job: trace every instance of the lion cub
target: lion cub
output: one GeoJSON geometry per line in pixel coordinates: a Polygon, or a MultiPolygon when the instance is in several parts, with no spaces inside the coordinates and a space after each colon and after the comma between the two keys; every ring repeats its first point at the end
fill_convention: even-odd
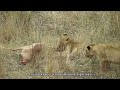
{"type": "Polygon", "coordinates": [[[74,67],[75,63],[73,62],[71,62],[70,57],[73,56],[80,55],[81,52],[85,44],[85,40],[80,42],[77,42],[69,36],[67,36],[69,35],[65,33],[63,34],[62,34],[59,40],[59,44],[57,48],[57,51],[62,52],[66,52],[65,55],[67,56],[66,63],[66,64],[73,65],[74,67]]]}
{"type": "Polygon", "coordinates": [[[117,48],[109,45],[103,44],[91,44],[87,46],[86,55],[86,57],[92,58],[95,57],[93,58],[98,58],[100,61],[100,66],[102,72],[103,70],[103,72],[108,70],[110,63],[113,63],[120,64],[120,48],[117,48]]]}
{"type": "Polygon", "coordinates": [[[29,46],[20,47],[15,49],[11,49],[13,50],[11,51],[22,50],[20,54],[22,58],[20,62],[20,64],[26,65],[26,63],[30,61],[34,55],[35,55],[41,52],[43,47],[44,46],[40,43],[34,43],[31,45],[27,45],[29,46]]]}

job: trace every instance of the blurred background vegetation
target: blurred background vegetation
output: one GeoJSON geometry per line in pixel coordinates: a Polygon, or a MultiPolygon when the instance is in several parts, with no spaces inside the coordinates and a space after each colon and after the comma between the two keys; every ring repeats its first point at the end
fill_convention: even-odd
{"type": "MultiPolygon", "coordinates": [[[[117,46],[118,48],[120,45],[120,12],[118,11],[0,11],[0,45],[4,46],[8,48],[12,48],[31,44],[37,42],[45,43],[46,45],[54,47],[58,44],[58,39],[61,34],[66,32],[72,36],[77,39],[83,35],[87,37],[87,43],[105,43],[117,46]]],[[[0,59],[6,73],[4,78],[29,78],[28,73],[38,72],[36,71],[30,69],[29,70],[27,66],[19,66],[17,62],[16,61],[18,60],[19,56],[14,53],[1,49],[0,52],[0,59]]],[[[119,68],[116,70],[112,70],[115,71],[104,75],[102,78],[113,78],[120,78],[119,72],[119,68]]],[[[78,68],[85,70],[89,72],[90,70],[84,67],[92,66],[91,65],[90,61],[88,66],[80,67],[78,68]]],[[[82,78],[80,77],[59,77],[62,78],[82,78]]],[[[89,78],[101,78],[99,77],[86,77],[89,78]]],[[[44,71],[38,70],[39,73],[44,71]]],[[[98,75],[100,73],[96,72],[94,72],[98,75]]],[[[45,77],[38,77],[41,78],[47,78],[45,77]]],[[[120,66],[114,66],[116,67],[120,67],[120,66]]],[[[56,78],[58,77],[54,77],[52,78],[56,78]]]]}

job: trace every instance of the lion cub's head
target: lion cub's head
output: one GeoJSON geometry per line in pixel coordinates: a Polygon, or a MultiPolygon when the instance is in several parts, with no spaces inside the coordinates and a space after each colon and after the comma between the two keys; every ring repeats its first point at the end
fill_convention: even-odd
{"type": "Polygon", "coordinates": [[[57,49],[57,51],[63,52],[68,44],[70,40],[70,37],[65,33],[64,33],[60,36],[59,43],[57,49]]]}
{"type": "Polygon", "coordinates": [[[96,57],[96,51],[94,49],[95,44],[91,44],[87,46],[86,51],[86,57],[91,58],[96,57]]]}

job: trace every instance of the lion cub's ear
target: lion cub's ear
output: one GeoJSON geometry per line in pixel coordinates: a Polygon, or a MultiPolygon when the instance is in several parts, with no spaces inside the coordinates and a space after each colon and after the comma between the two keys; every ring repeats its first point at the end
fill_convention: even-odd
{"type": "Polygon", "coordinates": [[[92,48],[89,46],[87,46],[87,49],[90,50],[92,48]]]}
{"type": "Polygon", "coordinates": [[[89,44],[91,45],[87,46],[88,51],[89,50],[96,44],[89,44]]]}
{"type": "Polygon", "coordinates": [[[92,46],[92,47],[96,45],[94,44],[89,45],[92,46]]]}

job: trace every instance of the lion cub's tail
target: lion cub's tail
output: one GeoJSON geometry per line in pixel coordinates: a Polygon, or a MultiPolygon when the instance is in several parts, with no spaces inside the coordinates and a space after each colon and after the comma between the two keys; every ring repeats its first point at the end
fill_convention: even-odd
{"type": "Polygon", "coordinates": [[[4,47],[0,45],[0,49],[3,49],[12,51],[23,50],[23,48],[19,47],[21,48],[17,48],[13,49],[4,47]]]}

